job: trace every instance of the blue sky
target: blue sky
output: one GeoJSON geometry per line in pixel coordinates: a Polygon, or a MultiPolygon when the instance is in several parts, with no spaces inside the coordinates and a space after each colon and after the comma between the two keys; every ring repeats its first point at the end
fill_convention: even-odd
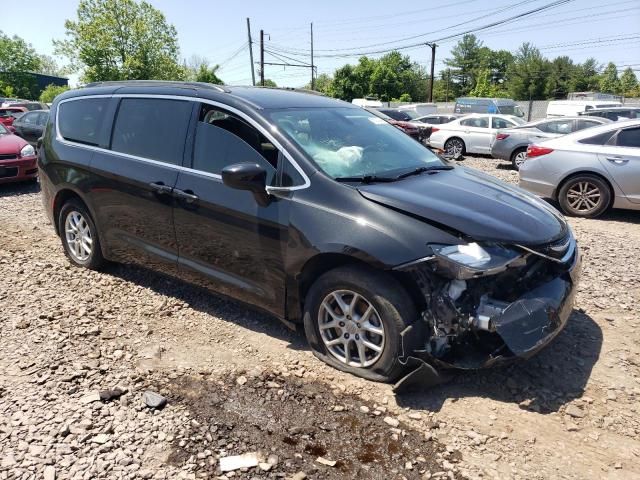
{"type": "MultiPolygon", "coordinates": [[[[250,17],[253,37],[257,40],[261,28],[269,35],[265,48],[309,63],[309,23],[314,22],[314,45],[319,73],[331,73],[343,64],[357,62],[357,57],[346,57],[354,52],[369,52],[436,39],[518,14],[546,4],[552,0],[445,0],[402,3],[378,0],[347,1],[325,0],[282,0],[278,1],[242,0],[223,2],[212,0],[149,0],[177,28],[182,57],[201,56],[222,65],[219,75],[228,84],[250,84],[251,79],[245,18],[250,17]]],[[[574,0],[569,3],[509,24],[498,26],[476,34],[489,48],[515,50],[524,41],[534,43],[548,58],[566,54],[578,62],[592,56],[600,62],[614,61],[622,69],[630,64],[640,77],[640,2],[636,0],[611,0],[607,2],[592,0],[574,0]]],[[[75,17],[77,1],[28,0],[23,2],[5,1],[2,10],[2,30],[9,35],[17,34],[29,42],[41,53],[53,54],[52,38],[64,38],[64,20],[75,17]]],[[[308,82],[310,75],[308,68],[268,66],[265,74],[282,86],[301,86],[308,82]]],[[[430,58],[429,48],[421,45],[404,51],[413,60],[428,68],[430,58]]],[[[444,67],[442,62],[458,39],[440,41],[436,56],[436,71],[444,67]]],[[[282,62],[267,53],[265,61],[282,62]]],[[[254,44],[254,60],[258,60],[258,45],[254,44]]]]}

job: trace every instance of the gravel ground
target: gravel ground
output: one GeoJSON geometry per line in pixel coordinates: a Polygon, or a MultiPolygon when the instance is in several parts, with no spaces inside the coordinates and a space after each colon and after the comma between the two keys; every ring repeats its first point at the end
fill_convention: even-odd
{"type": "MultiPolygon", "coordinates": [[[[113,264],[101,273],[70,267],[51,226],[47,224],[36,184],[0,185],[0,479],[191,478],[491,478],[509,479],[586,478],[632,478],[640,476],[640,319],[637,305],[640,298],[640,212],[614,212],[599,220],[570,220],[586,256],[576,308],[565,331],[535,359],[508,368],[459,374],[451,382],[428,391],[395,397],[388,386],[355,378],[325,367],[308,351],[302,334],[287,330],[276,320],[178,281],[136,268],[113,264]],[[222,474],[229,456],[242,455],[249,466],[222,474]],[[150,408],[154,401],[168,402],[164,408],[150,408]]],[[[477,167],[511,183],[518,177],[507,165],[485,158],[467,158],[462,165],[477,167]]]]}

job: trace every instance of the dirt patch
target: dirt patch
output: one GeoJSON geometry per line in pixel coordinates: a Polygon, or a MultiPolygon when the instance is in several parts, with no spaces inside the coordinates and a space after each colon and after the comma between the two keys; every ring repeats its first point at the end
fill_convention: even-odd
{"type": "MultiPolygon", "coordinates": [[[[241,474],[251,478],[258,473],[274,476],[291,475],[302,471],[312,478],[369,478],[373,479],[404,478],[420,478],[426,473],[444,472],[443,461],[453,464],[460,459],[459,452],[449,452],[429,435],[414,430],[388,414],[385,407],[365,402],[352,395],[337,395],[321,383],[289,378],[269,373],[262,373],[215,381],[196,376],[182,377],[165,386],[172,396],[172,401],[183,405],[191,414],[191,431],[182,439],[175,438],[169,461],[178,466],[196,461],[198,473],[220,474],[215,456],[238,455],[249,452],[260,452],[265,459],[270,455],[277,455],[279,461],[268,473],[256,468],[241,474]],[[334,467],[318,464],[318,456],[336,462],[334,467]],[[211,452],[211,460],[197,456],[208,448],[211,452]]],[[[451,472],[450,478],[460,478],[451,472]]]]}

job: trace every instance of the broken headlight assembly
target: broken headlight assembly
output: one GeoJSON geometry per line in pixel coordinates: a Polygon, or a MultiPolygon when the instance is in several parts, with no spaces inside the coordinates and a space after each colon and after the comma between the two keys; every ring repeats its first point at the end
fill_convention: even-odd
{"type": "Polygon", "coordinates": [[[437,265],[437,271],[448,278],[461,279],[469,279],[498,273],[510,266],[518,266],[523,258],[523,252],[497,244],[482,244],[474,242],[473,243],[453,245],[431,244],[429,245],[435,257],[437,265]]]}

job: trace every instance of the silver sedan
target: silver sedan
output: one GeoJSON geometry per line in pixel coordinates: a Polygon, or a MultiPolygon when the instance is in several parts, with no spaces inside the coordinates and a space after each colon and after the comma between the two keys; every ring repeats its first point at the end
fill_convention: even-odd
{"type": "Polygon", "coordinates": [[[587,128],[611,122],[605,118],[566,117],[558,118],[544,119],[507,129],[502,129],[498,131],[492,144],[491,154],[494,158],[509,161],[517,171],[526,158],[526,151],[529,144],[557,137],[587,128]]]}
{"type": "Polygon", "coordinates": [[[557,200],[563,211],[569,215],[592,218],[599,216],[611,207],[616,208],[640,210],[640,120],[634,120],[612,123],[584,130],[557,138],[533,144],[528,147],[526,159],[520,168],[520,187],[546,198],[557,200]]]}

